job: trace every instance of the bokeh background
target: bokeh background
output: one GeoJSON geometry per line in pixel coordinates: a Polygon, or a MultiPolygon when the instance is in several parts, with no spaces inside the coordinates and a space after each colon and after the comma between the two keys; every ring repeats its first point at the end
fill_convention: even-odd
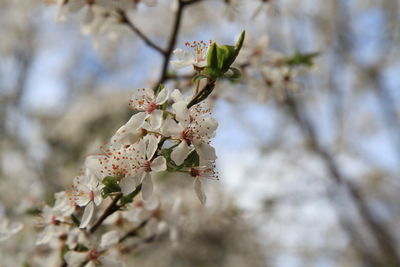
{"type": "MultiPolygon", "coordinates": [[[[173,246],[167,241],[145,247],[137,252],[137,261],[143,266],[400,266],[400,231],[398,225],[400,218],[400,108],[400,4],[398,0],[248,0],[203,0],[186,7],[175,47],[183,48],[186,41],[213,40],[219,43],[232,43],[243,28],[247,31],[244,52],[237,65],[243,69],[243,79],[237,83],[221,80],[212,96],[213,112],[219,123],[218,133],[213,143],[217,150],[220,181],[207,180],[208,203],[204,211],[193,198],[189,212],[193,220],[182,233],[181,241],[173,246]],[[291,56],[297,52],[308,53],[319,52],[312,66],[300,68],[297,75],[290,76],[287,87],[271,88],[262,73],[269,58],[291,56]]],[[[57,7],[52,1],[1,0],[0,5],[0,213],[16,220],[28,216],[42,203],[51,201],[53,193],[67,188],[82,166],[84,158],[110,137],[133,113],[127,106],[131,92],[136,88],[153,87],[159,79],[163,58],[127,27],[123,25],[105,34],[86,34],[91,30],[81,24],[82,14],[69,15],[67,21],[56,23],[57,7]]],[[[174,1],[160,0],[154,5],[140,4],[129,14],[135,25],[161,47],[166,47],[174,17],[174,1]]],[[[18,266],[29,254],[22,248],[29,245],[22,232],[14,241],[1,244],[0,266],[18,266]]],[[[173,179],[157,183],[159,193],[165,188],[191,199],[193,194],[191,184],[173,179]]],[[[190,70],[176,72],[170,67],[171,78],[163,82],[170,88],[193,89],[189,79],[185,79],[190,70]]]]}

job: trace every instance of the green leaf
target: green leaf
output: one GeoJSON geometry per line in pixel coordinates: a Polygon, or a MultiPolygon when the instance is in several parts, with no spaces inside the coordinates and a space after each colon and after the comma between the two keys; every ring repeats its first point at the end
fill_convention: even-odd
{"type": "Polygon", "coordinates": [[[189,168],[199,166],[200,162],[200,159],[198,154],[195,149],[193,151],[189,153],[188,157],[186,158],[184,162],[180,167],[187,167],[189,168]]]}
{"type": "Polygon", "coordinates": [[[242,31],[241,35],[240,35],[238,40],[234,46],[230,45],[223,45],[220,47],[215,43],[213,43],[209,50],[207,60],[207,66],[204,73],[211,78],[218,78],[223,76],[225,72],[227,72],[236,59],[240,51],[244,41],[245,35],[245,31],[242,31]]]}
{"type": "Polygon", "coordinates": [[[80,221],[76,216],[72,214],[71,217],[72,220],[75,225],[80,226],[81,222],[80,221]]]}
{"type": "Polygon", "coordinates": [[[90,251],[89,250],[89,248],[88,248],[84,245],[82,243],[78,243],[76,249],[75,247],[75,251],[82,252],[90,251]]]}
{"type": "Polygon", "coordinates": [[[192,79],[192,83],[196,83],[195,82],[204,78],[208,78],[210,77],[204,74],[200,73],[201,74],[196,74],[192,79]]]}
{"type": "Polygon", "coordinates": [[[101,193],[103,198],[105,198],[109,196],[112,193],[121,191],[121,189],[115,176],[106,176],[102,181],[102,183],[106,186],[102,188],[101,193]]]}
{"type": "Polygon", "coordinates": [[[142,185],[141,184],[136,187],[136,188],[133,192],[122,197],[121,196],[120,202],[121,206],[125,205],[125,204],[133,202],[134,196],[135,198],[137,194],[138,195],[141,190],[142,185]]]}
{"type": "Polygon", "coordinates": [[[245,30],[243,30],[240,35],[237,42],[236,41],[235,47],[235,51],[237,55],[238,55],[241,49],[244,42],[245,36],[245,32],[246,34],[245,30]]]}
{"type": "Polygon", "coordinates": [[[225,73],[224,77],[228,78],[229,80],[234,81],[240,78],[241,76],[241,72],[240,70],[236,68],[231,67],[228,69],[232,72],[230,73],[225,73]]]}
{"type": "Polygon", "coordinates": [[[314,58],[316,58],[320,54],[319,52],[307,53],[296,52],[293,56],[289,57],[286,58],[286,63],[288,66],[293,67],[303,65],[310,67],[314,64],[314,58]]]}
{"type": "Polygon", "coordinates": [[[26,210],[26,214],[32,216],[37,216],[41,214],[43,212],[38,208],[33,208],[26,210]]]}
{"type": "Polygon", "coordinates": [[[157,89],[155,93],[155,95],[158,95],[159,94],[161,90],[165,88],[165,85],[164,84],[160,84],[157,89]]]}
{"type": "Polygon", "coordinates": [[[60,256],[62,261],[64,261],[64,257],[67,252],[69,251],[69,247],[68,246],[64,244],[60,252],[60,256]]]}
{"type": "Polygon", "coordinates": [[[175,171],[179,170],[177,169],[178,167],[171,158],[171,154],[173,150],[172,149],[179,145],[178,144],[171,146],[172,147],[162,149],[161,152],[162,156],[166,159],[167,165],[167,171],[175,171]]]}
{"type": "Polygon", "coordinates": [[[212,69],[217,69],[218,67],[217,47],[217,46],[215,42],[210,46],[210,47],[208,51],[207,58],[207,67],[208,67],[212,69]]]}

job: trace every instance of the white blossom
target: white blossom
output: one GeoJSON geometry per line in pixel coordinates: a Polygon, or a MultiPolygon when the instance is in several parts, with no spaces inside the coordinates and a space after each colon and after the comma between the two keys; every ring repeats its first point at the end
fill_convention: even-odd
{"type": "Polygon", "coordinates": [[[178,165],[182,164],[192,150],[191,145],[192,143],[196,150],[199,155],[201,160],[215,160],[216,158],[215,150],[209,143],[210,139],[215,136],[215,132],[218,125],[217,121],[209,115],[209,110],[204,110],[198,105],[192,107],[188,110],[186,101],[180,101],[173,104],[172,108],[174,109],[176,116],[176,121],[170,118],[166,119],[162,128],[162,131],[164,135],[173,137],[181,142],[173,150],[171,157],[174,162],[178,165]]]}
{"type": "Polygon", "coordinates": [[[178,69],[190,66],[197,70],[202,69],[207,66],[207,56],[208,50],[211,45],[211,40],[209,43],[202,41],[198,42],[194,41],[193,43],[188,43],[190,42],[185,43],[186,46],[192,48],[193,52],[186,51],[179,48],[175,49],[172,53],[179,59],[171,61],[173,68],[178,69]]]}
{"type": "Polygon", "coordinates": [[[160,137],[156,137],[153,135],[147,135],[138,142],[134,148],[138,155],[137,161],[135,163],[136,174],[133,178],[131,177],[126,177],[122,179],[120,184],[122,192],[125,194],[129,193],[133,191],[137,185],[139,181],[142,183],[142,195],[144,199],[148,199],[151,195],[153,191],[153,185],[151,176],[153,172],[154,173],[166,170],[166,161],[164,157],[160,156],[153,158],[156,152],[160,141],[160,137]]]}
{"type": "Polygon", "coordinates": [[[80,228],[84,228],[87,227],[94,215],[95,206],[99,206],[102,201],[101,192],[100,193],[101,186],[98,180],[92,176],[83,175],[85,176],[79,176],[74,179],[74,190],[73,194],[74,196],[74,200],[79,207],[85,207],[83,215],[81,221],[80,228]]]}
{"type": "Polygon", "coordinates": [[[137,115],[134,125],[140,127],[144,123],[147,118],[150,118],[151,123],[152,127],[157,128],[161,127],[163,111],[159,108],[163,104],[168,100],[169,96],[169,92],[167,88],[163,88],[156,96],[153,90],[146,88],[142,88],[135,91],[130,101],[130,107],[135,110],[142,112],[145,112],[145,114],[137,115]]]}

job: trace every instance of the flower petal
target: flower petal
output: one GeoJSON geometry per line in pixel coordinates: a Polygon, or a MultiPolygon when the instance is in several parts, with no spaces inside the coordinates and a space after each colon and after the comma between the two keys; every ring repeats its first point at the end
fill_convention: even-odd
{"type": "Polygon", "coordinates": [[[72,251],[68,251],[64,256],[64,258],[68,266],[79,266],[85,261],[87,257],[87,253],[81,252],[72,251]]]}
{"type": "Polygon", "coordinates": [[[166,87],[162,89],[158,94],[156,99],[156,103],[157,105],[161,105],[167,101],[169,96],[169,92],[167,88],[166,87]]]}
{"type": "Polygon", "coordinates": [[[179,89],[175,89],[171,94],[171,98],[172,98],[174,102],[184,101],[184,99],[182,95],[182,94],[179,89]]]}
{"type": "Polygon", "coordinates": [[[152,161],[151,166],[151,170],[155,172],[158,172],[166,170],[166,161],[164,157],[163,156],[159,156],[152,161]]]}
{"type": "Polygon", "coordinates": [[[191,148],[189,147],[185,141],[181,141],[181,142],[178,146],[174,148],[173,152],[171,154],[171,158],[177,165],[181,165],[187,157],[190,152],[191,148]]]}
{"type": "Polygon", "coordinates": [[[163,112],[164,111],[156,109],[158,110],[154,110],[151,114],[151,125],[153,129],[159,129],[161,127],[163,118],[163,112]]]}
{"type": "Polygon", "coordinates": [[[166,136],[179,136],[180,134],[184,129],[181,125],[177,123],[172,119],[169,116],[164,122],[164,123],[161,129],[161,133],[166,136]]]}
{"type": "Polygon", "coordinates": [[[149,101],[149,102],[153,102],[155,99],[154,91],[152,89],[148,88],[143,88],[145,89],[145,93],[146,97],[149,101]]]}
{"type": "Polygon", "coordinates": [[[118,243],[119,241],[119,236],[117,231],[116,230],[112,230],[102,235],[101,238],[100,247],[104,249],[110,248],[112,246],[118,243]]]}
{"type": "Polygon", "coordinates": [[[215,132],[218,126],[218,123],[214,118],[210,117],[206,117],[198,120],[198,124],[196,128],[196,130],[200,136],[211,138],[215,136],[215,132]]]}
{"type": "Polygon", "coordinates": [[[155,153],[157,149],[160,138],[153,135],[147,135],[146,137],[146,141],[148,141],[146,153],[146,159],[149,160],[152,158],[155,153]]]}
{"type": "Polygon", "coordinates": [[[152,179],[150,173],[146,173],[146,174],[143,179],[142,184],[142,198],[145,200],[151,199],[150,198],[153,192],[153,186],[152,179]]]}
{"type": "Polygon", "coordinates": [[[53,236],[54,231],[53,230],[53,225],[48,225],[39,235],[37,240],[36,241],[36,245],[40,245],[45,244],[49,242],[53,236]]]}
{"type": "Polygon", "coordinates": [[[134,191],[136,188],[136,181],[131,177],[125,177],[120,181],[119,185],[123,194],[125,195],[130,193],[134,191]]]}
{"type": "Polygon", "coordinates": [[[82,218],[80,226],[80,228],[86,228],[90,222],[94,214],[94,211],[95,207],[93,201],[90,201],[88,205],[85,208],[82,218]]]}
{"type": "Polygon", "coordinates": [[[195,141],[193,143],[199,156],[201,161],[206,160],[216,160],[217,156],[216,155],[215,148],[213,147],[209,144],[207,142],[195,141]]]}
{"type": "Polygon", "coordinates": [[[189,121],[189,117],[190,113],[188,109],[187,108],[187,103],[184,101],[179,101],[181,102],[174,103],[172,106],[176,114],[176,119],[185,127],[188,125],[189,121]]]}
{"type": "MultiPolygon", "coordinates": [[[[121,131],[125,130],[131,132],[133,132],[140,128],[143,124],[146,118],[148,118],[149,115],[147,113],[143,112],[139,112],[139,113],[134,114],[126,124],[124,129],[119,128],[122,130],[121,131]]],[[[116,131],[119,132],[120,130],[116,131]]]]}
{"type": "Polygon", "coordinates": [[[194,189],[197,196],[200,201],[204,206],[206,202],[206,195],[204,193],[203,186],[201,181],[200,178],[196,177],[194,183],[194,189]]]}

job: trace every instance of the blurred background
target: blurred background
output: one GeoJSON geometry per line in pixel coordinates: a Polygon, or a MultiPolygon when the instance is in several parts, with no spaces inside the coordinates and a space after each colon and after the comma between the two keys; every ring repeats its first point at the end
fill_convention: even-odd
{"type": "MultiPolygon", "coordinates": [[[[400,231],[398,225],[400,218],[400,90],[400,4],[398,0],[325,0],[200,0],[185,7],[175,46],[183,49],[185,41],[212,40],[220,44],[233,43],[243,28],[247,31],[246,42],[237,64],[243,71],[242,81],[235,83],[221,80],[212,96],[213,113],[219,122],[218,134],[213,143],[217,150],[220,181],[208,180],[206,190],[210,201],[202,211],[196,201],[189,202],[192,221],[182,233],[181,241],[175,247],[166,242],[144,248],[137,253],[137,262],[143,266],[400,266],[400,231]],[[295,57],[299,53],[319,53],[312,64],[289,65],[279,60],[295,57]]],[[[1,0],[0,8],[0,214],[19,219],[34,212],[41,203],[50,201],[54,193],[68,187],[83,165],[84,159],[113,134],[133,113],[127,106],[132,91],[137,88],[154,86],[161,78],[163,58],[126,25],[117,25],[103,33],[81,23],[83,14],[70,14],[65,22],[56,23],[58,8],[52,1],[1,0]]],[[[166,47],[172,30],[176,1],[160,0],[153,4],[140,3],[128,14],[130,20],[157,45],[166,47]]],[[[20,235],[15,241],[0,244],[3,253],[0,266],[19,266],[29,254],[24,248],[32,245],[20,235]],[[13,257],[4,255],[11,250],[13,257]]],[[[193,90],[187,70],[177,72],[169,68],[168,75],[161,80],[171,89],[193,90]]],[[[157,191],[174,186],[177,194],[193,198],[192,186],[175,179],[158,181],[157,191]]]]}

